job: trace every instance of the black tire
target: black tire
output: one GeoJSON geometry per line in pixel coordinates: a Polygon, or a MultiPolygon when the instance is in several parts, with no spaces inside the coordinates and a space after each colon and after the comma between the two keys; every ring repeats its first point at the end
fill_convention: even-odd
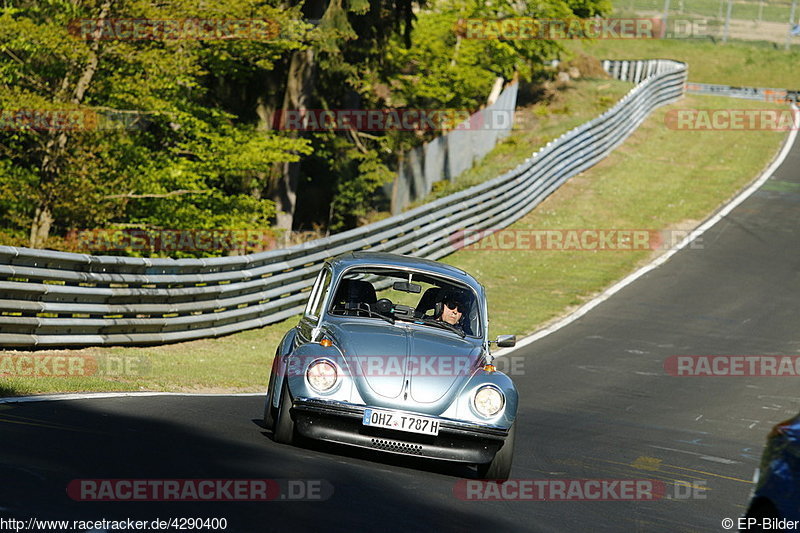
{"type": "Polygon", "coordinates": [[[507,480],[510,475],[513,460],[515,441],[515,434],[516,422],[511,427],[503,445],[497,452],[491,462],[477,465],[478,473],[479,477],[483,479],[498,480],[507,480]]]}
{"type": "Polygon", "coordinates": [[[270,376],[266,398],[263,419],[264,427],[268,430],[274,430],[276,411],[272,406],[274,393],[275,376],[273,371],[270,376]]]}
{"type": "Polygon", "coordinates": [[[292,405],[292,400],[288,388],[288,377],[286,377],[282,387],[281,396],[276,419],[274,425],[273,438],[275,442],[292,445],[295,440],[295,424],[290,412],[292,405]]]}
{"type": "MultiPolygon", "coordinates": [[[[777,509],[770,500],[763,498],[758,498],[752,502],[745,515],[745,518],[754,518],[758,520],[754,527],[748,529],[747,531],[761,532],[762,531],[769,531],[768,529],[762,529],[762,519],[767,518],[775,518],[780,519],[781,517],[777,509]]],[[[771,531],[777,531],[773,529],[771,531]]]]}

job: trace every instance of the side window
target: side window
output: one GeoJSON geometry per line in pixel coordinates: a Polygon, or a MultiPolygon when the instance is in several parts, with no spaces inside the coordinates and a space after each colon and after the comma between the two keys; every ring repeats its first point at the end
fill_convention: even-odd
{"type": "Polygon", "coordinates": [[[320,316],[322,309],[323,303],[331,281],[331,269],[325,268],[321,273],[319,278],[318,278],[306,308],[306,315],[316,318],[320,316]]]}

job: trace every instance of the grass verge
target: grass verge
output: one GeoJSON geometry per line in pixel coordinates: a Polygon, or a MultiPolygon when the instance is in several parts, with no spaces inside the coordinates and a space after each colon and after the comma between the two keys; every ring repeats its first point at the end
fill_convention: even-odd
{"type": "Polygon", "coordinates": [[[705,40],[687,39],[666,39],[638,40],[633,46],[630,41],[605,39],[592,42],[566,41],[565,46],[573,53],[582,53],[604,59],[640,59],[665,58],[686,62],[689,66],[689,81],[704,83],[714,83],[738,86],[766,87],[790,89],[800,89],[796,67],[800,62],[800,51],[796,49],[787,52],[771,43],[731,41],[725,44],[705,40]]]}

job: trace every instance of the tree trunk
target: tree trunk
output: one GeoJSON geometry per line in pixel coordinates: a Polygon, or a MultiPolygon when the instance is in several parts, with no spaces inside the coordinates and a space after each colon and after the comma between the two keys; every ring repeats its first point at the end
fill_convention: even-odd
{"type": "MultiPolygon", "coordinates": [[[[315,64],[315,51],[311,48],[294,52],[291,59],[282,111],[285,117],[286,110],[302,111],[307,110],[313,86],[313,75],[315,64]]],[[[297,196],[297,190],[300,162],[294,163],[281,163],[277,165],[275,178],[272,183],[270,197],[276,203],[276,222],[278,228],[288,230],[292,229],[297,196]]],[[[291,132],[292,137],[298,136],[297,132],[291,132]]]]}
{"type": "Polygon", "coordinates": [[[37,206],[31,226],[30,239],[30,248],[41,248],[46,244],[53,221],[52,214],[49,207],[45,203],[37,206]]]}
{"type": "MultiPolygon", "coordinates": [[[[280,62],[280,67],[269,73],[261,81],[259,90],[264,92],[256,96],[256,113],[258,117],[258,131],[270,133],[279,127],[275,123],[276,115],[282,107],[282,102],[285,95],[285,79],[288,72],[289,64],[291,57],[284,62],[280,62]]],[[[270,172],[257,172],[248,187],[250,195],[259,200],[270,195],[274,188],[271,184],[275,183],[282,172],[282,166],[276,163],[270,172]]]]}
{"type": "MultiPolygon", "coordinates": [[[[52,209],[52,191],[49,185],[56,181],[61,171],[59,164],[59,156],[64,152],[68,139],[67,132],[63,131],[48,140],[42,157],[40,187],[42,194],[31,224],[30,239],[30,248],[37,248],[45,245],[54,220],[52,209]]],[[[74,88],[70,101],[74,104],[80,104],[98,68],[100,39],[102,30],[102,23],[99,23],[93,34],[93,38],[87,63],[83,68],[74,88]]],[[[103,22],[108,16],[111,5],[111,0],[106,0],[101,6],[99,20],[103,22]]],[[[68,91],[70,74],[67,73],[62,80],[60,93],[68,91]]]]}

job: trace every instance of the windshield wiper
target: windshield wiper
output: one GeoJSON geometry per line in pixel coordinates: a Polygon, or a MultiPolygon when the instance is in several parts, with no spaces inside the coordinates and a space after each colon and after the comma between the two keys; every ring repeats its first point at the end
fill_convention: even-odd
{"type": "Polygon", "coordinates": [[[446,322],[426,317],[422,317],[421,319],[424,324],[440,327],[447,329],[453,332],[459,334],[463,339],[467,334],[458,326],[450,324],[446,322]]]}

